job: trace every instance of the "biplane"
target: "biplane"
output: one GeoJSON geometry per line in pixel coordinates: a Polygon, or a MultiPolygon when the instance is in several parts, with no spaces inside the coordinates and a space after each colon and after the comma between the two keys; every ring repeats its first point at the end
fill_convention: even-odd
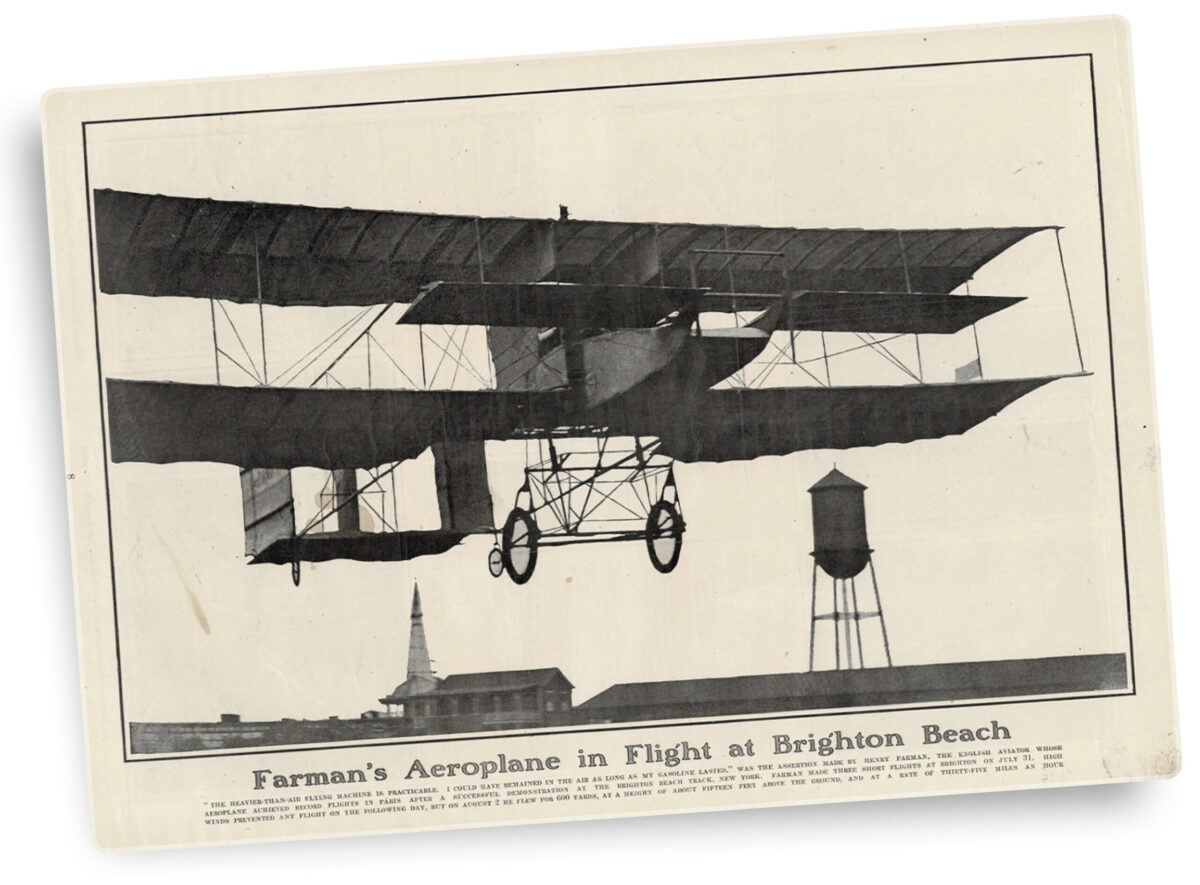
{"type": "Polygon", "coordinates": [[[216,383],[105,379],[110,455],[114,462],[218,462],[240,467],[246,554],[251,562],[289,565],[298,584],[301,562],[341,559],[395,561],[445,552],[475,533],[494,537],[488,569],[524,584],[533,574],[540,548],[577,543],[643,541],[654,569],[669,573],[679,561],[685,525],[674,462],[720,462],[817,449],[840,449],[960,435],[1031,391],[1065,375],[984,380],[978,361],[952,382],[927,383],[920,368],[920,336],[954,334],[1023,299],[960,293],[982,266],[1027,237],[1056,227],[894,230],[814,229],[575,220],[483,217],[254,203],[98,190],[93,194],[99,288],[103,293],[210,300],[216,383]],[[268,378],[265,339],[260,373],[241,335],[242,355],[217,341],[217,308],[231,302],[262,306],[361,307],[363,322],[342,338],[329,337],[317,379],[268,378]],[[396,467],[431,451],[441,525],[435,530],[405,530],[395,500],[391,514],[369,502],[396,467]],[[907,383],[872,386],[832,384],[825,335],[846,332],[908,372],[907,383]],[[371,383],[372,345],[379,361],[378,323],[388,315],[419,332],[420,381],[402,388],[371,383]],[[504,522],[494,520],[485,442],[513,440],[526,443],[525,475],[504,522]],[[298,527],[291,472],[316,467],[329,475],[317,516],[298,527]],[[764,371],[784,363],[802,369],[806,383],[766,386],[746,371],[766,359],[764,371]],[[330,384],[351,349],[367,347],[367,384],[330,384]],[[437,381],[442,363],[467,366],[486,384],[460,390],[437,381]],[[477,369],[455,329],[480,327],[486,337],[486,371],[477,369]],[[913,335],[919,371],[897,358],[886,342],[913,335]],[[820,360],[797,358],[797,337],[820,334],[820,360]],[[221,383],[222,366],[245,370],[252,384],[221,383]],[[383,517],[370,530],[359,520],[362,505],[383,517]]]}

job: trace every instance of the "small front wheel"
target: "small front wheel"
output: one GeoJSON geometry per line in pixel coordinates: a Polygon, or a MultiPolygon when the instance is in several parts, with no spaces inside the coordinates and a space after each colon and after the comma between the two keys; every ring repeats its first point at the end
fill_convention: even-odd
{"type": "Polygon", "coordinates": [[[498,546],[492,548],[488,556],[488,570],[492,577],[499,578],[504,570],[504,558],[501,550],[498,546]]]}
{"type": "Polygon", "coordinates": [[[676,566],[681,555],[683,526],[682,518],[677,508],[668,501],[660,500],[651,507],[646,526],[646,541],[649,557],[654,568],[664,574],[672,571],[676,566]]]}
{"type": "Polygon", "coordinates": [[[532,514],[520,508],[514,508],[509,515],[502,530],[501,541],[501,555],[503,568],[517,585],[526,583],[531,577],[536,565],[537,557],[538,530],[532,514]]]}

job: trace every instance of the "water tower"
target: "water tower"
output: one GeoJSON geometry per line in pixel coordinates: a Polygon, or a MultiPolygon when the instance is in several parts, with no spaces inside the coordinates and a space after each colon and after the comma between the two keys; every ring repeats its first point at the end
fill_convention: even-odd
{"type": "MultiPolygon", "coordinates": [[[[835,468],[808,490],[812,497],[814,549],[811,622],[810,627],[810,672],[814,670],[818,622],[829,622],[832,627],[835,669],[866,668],[862,624],[864,619],[878,619],[883,656],[888,667],[892,664],[877,583],[866,530],[864,494],[866,487],[835,468]],[[869,566],[874,596],[874,610],[860,609],[855,580],[869,566]],[[832,580],[829,608],[818,613],[818,568],[832,580]]],[[[867,643],[873,647],[876,643],[870,637],[867,643]]]]}

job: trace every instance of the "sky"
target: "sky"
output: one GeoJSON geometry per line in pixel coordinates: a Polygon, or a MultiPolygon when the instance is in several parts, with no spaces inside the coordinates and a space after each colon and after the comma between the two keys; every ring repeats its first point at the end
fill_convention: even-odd
{"type": "MultiPolygon", "coordinates": [[[[576,686],[576,703],[617,682],[797,671],[807,668],[811,533],[808,488],[834,465],[866,485],[868,525],[894,662],[905,664],[1127,651],[1090,89],[1085,58],[579,93],[116,124],[89,127],[89,177],[93,186],[189,196],[466,214],[553,217],[564,203],[576,218],[820,227],[924,227],[1058,225],[1088,376],[1054,381],[961,437],[675,469],[688,528],[678,569],[660,576],[638,543],[546,549],[531,583],[520,587],[486,574],[487,537],[472,538],[447,554],[400,563],[326,563],[305,567],[301,587],[293,588],[287,568],[245,564],[237,467],[211,464],[110,466],[125,710],[129,720],[212,720],[229,711],[250,718],[357,716],[404,679],[411,588],[420,583],[429,649],[441,674],[557,665],[576,686]]],[[[1026,301],[979,324],[980,348],[987,378],[1076,373],[1078,364],[1054,233],[1043,231],[986,266],[970,284],[973,294],[1022,295],[1026,301]]],[[[101,295],[99,325],[105,375],[212,382],[210,306],[197,300],[101,295]]],[[[269,363],[286,366],[355,312],[267,307],[264,312],[269,363]]],[[[428,453],[396,472],[404,527],[433,528],[438,520],[428,453]]],[[[521,480],[522,443],[487,444],[496,520],[501,521],[521,480]]],[[[927,379],[946,380],[975,353],[970,333],[921,341],[927,379]]],[[[907,379],[872,353],[861,352],[833,364],[836,383],[904,383],[907,379]]],[[[379,333],[401,366],[414,366],[413,334],[388,324],[379,333]]],[[[230,305],[227,310],[244,335],[257,333],[257,309],[230,305]]],[[[912,361],[910,341],[895,350],[912,361]]]]}

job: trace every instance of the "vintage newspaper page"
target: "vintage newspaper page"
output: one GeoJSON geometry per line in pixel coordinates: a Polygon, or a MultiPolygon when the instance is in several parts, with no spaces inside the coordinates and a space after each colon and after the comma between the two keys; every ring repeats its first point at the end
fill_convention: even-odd
{"type": "Polygon", "coordinates": [[[96,840],[104,848],[156,847],[689,811],[1166,777],[1179,768],[1126,28],[1108,19],[820,40],[787,41],[55,92],[45,98],[45,143],[86,728],[96,840]]]}

